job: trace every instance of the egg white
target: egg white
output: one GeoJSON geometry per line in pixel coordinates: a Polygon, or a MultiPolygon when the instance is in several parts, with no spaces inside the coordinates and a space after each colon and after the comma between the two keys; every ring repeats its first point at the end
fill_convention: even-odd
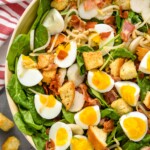
{"type": "Polygon", "coordinates": [[[146,54],[141,61],[139,68],[140,71],[147,74],[150,74],[150,71],[147,70],[147,66],[148,56],[150,56],[150,51],[146,53],[146,54]]]}
{"type": "MultiPolygon", "coordinates": [[[[121,93],[120,89],[122,86],[129,85],[135,88],[136,90],[135,95],[134,93],[135,100],[134,104],[131,106],[136,106],[137,102],[139,98],[140,91],[140,87],[135,83],[130,81],[117,81],[119,82],[115,82],[115,86],[117,90],[120,95],[121,96],[122,96],[121,93]]],[[[130,105],[130,104],[129,103],[129,105],[130,105]]]]}
{"type": "Polygon", "coordinates": [[[142,113],[138,112],[134,111],[136,112],[131,112],[127,114],[121,116],[121,117],[119,121],[122,128],[125,134],[128,136],[127,130],[125,128],[123,123],[125,119],[132,117],[136,117],[142,119],[146,124],[146,129],[144,133],[143,132],[143,136],[138,139],[134,140],[136,139],[129,139],[135,142],[137,142],[141,140],[142,138],[143,140],[143,138],[147,132],[148,128],[148,122],[147,117],[142,113]]]}
{"type": "MultiPolygon", "coordinates": [[[[39,94],[35,94],[34,98],[34,102],[37,113],[43,118],[48,119],[52,119],[56,117],[60,114],[62,107],[62,103],[57,100],[56,99],[56,104],[52,107],[51,108],[49,107],[44,106],[41,102],[40,100],[40,96],[39,94]]],[[[44,95],[45,97],[49,95],[44,95]]]]}
{"type": "Polygon", "coordinates": [[[58,59],[57,55],[54,60],[54,63],[58,65],[58,67],[63,68],[67,68],[73,64],[76,59],[77,51],[77,45],[75,41],[71,41],[70,44],[70,50],[68,52],[68,56],[62,60],[58,59]]]}
{"type": "MultiPolygon", "coordinates": [[[[81,128],[86,129],[88,129],[88,125],[82,122],[79,117],[82,112],[85,108],[83,109],[77,113],[75,114],[74,119],[77,125],[81,126],[81,128]]],[[[98,105],[94,105],[96,106],[87,106],[90,107],[94,108],[95,111],[97,116],[97,120],[96,121],[93,125],[98,125],[98,124],[100,121],[101,116],[100,113],[100,109],[98,105]]]]}
{"type": "MultiPolygon", "coordinates": [[[[92,71],[88,71],[88,73],[87,77],[88,83],[90,86],[91,87],[97,91],[101,93],[104,93],[110,91],[114,86],[114,81],[111,76],[104,72],[106,74],[107,74],[110,79],[110,85],[105,89],[101,90],[96,87],[93,83],[92,80],[94,73],[92,71]]],[[[105,82],[105,81],[104,80],[104,82],[105,82]]]]}
{"type": "Polygon", "coordinates": [[[34,68],[28,69],[24,68],[23,63],[23,55],[20,55],[17,65],[17,76],[20,83],[25,86],[30,87],[37,85],[43,78],[42,74],[41,73],[38,69],[34,68]]]}
{"type": "Polygon", "coordinates": [[[55,150],[66,150],[70,145],[71,140],[72,136],[72,132],[70,127],[66,124],[62,122],[57,122],[51,126],[49,133],[49,138],[52,139],[55,144],[55,150]],[[56,138],[57,132],[59,128],[64,128],[67,132],[68,136],[68,140],[67,143],[62,146],[60,146],[56,145],[56,138]]]}

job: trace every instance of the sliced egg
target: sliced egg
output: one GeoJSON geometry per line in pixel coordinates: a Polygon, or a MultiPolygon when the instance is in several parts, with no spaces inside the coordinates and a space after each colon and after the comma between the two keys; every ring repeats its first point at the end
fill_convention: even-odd
{"type": "Polygon", "coordinates": [[[71,128],[66,124],[61,122],[57,122],[51,126],[49,133],[49,138],[52,139],[55,145],[55,150],[66,150],[70,145],[72,137],[72,133],[71,128]]]}
{"type": "Polygon", "coordinates": [[[60,13],[55,9],[51,9],[47,15],[44,19],[42,24],[44,25],[42,26],[45,26],[50,34],[50,35],[54,35],[58,33],[61,33],[63,31],[64,27],[64,20],[60,13]]]}
{"type": "Polygon", "coordinates": [[[62,103],[55,99],[56,98],[52,95],[36,94],[35,94],[34,98],[34,102],[36,110],[40,116],[46,119],[52,119],[56,117],[60,114],[62,106],[62,103]]]}
{"type": "Polygon", "coordinates": [[[81,110],[85,102],[84,97],[85,96],[77,91],[75,91],[75,97],[73,103],[69,109],[70,112],[77,112],[77,111],[81,110]]]}
{"type": "MultiPolygon", "coordinates": [[[[100,20],[104,20],[110,17],[113,13],[113,9],[114,8],[108,10],[108,11],[104,11],[98,10],[98,14],[94,17],[100,20]]],[[[105,10],[105,8],[103,9],[105,10]]],[[[107,8],[106,7],[106,9],[107,9],[107,8]]]]}
{"type": "Polygon", "coordinates": [[[128,81],[119,81],[115,83],[115,86],[118,92],[123,99],[124,100],[131,106],[136,106],[137,102],[139,98],[140,90],[140,88],[136,83],[128,81]]]}
{"type": "Polygon", "coordinates": [[[147,132],[148,128],[148,122],[147,118],[143,113],[137,112],[131,112],[127,114],[126,114],[122,116],[121,116],[120,120],[120,124],[124,132],[130,140],[135,141],[133,142],[137,142],[143,139],[143,138],[147,132]]]}
{"type": "Polygon", "coordinates": [[[94,105],[96,106],[89,106],[83,109],[77,113],[76,113],[74,117],[76,124],[77,124],[83,128],[84,129],[88,129],[88,126],[93,125],[98,125],[98,124],[100,121],[100,109],[98,105],[94,105]]]}
{"type": "Polygon", "coordinates": [[[143,59],[141,61],[139,68],[140,71],[147,74],[150,74],[150,51],[148,52],[147,52],[143,59]]]}
{"type": "Polygon", "coordinates": [[[56,52],[56,56],[54,60],[55,64],[59,65],[58,66],[58,67],[63,68],[67,68],[73,64],[75,62],[77,53],[77,45],[75,41],[71,41],[68,45],[64,47],[65,46],[62,46],[58,47],[57,51],[56,52]]]}
{"type": "Polygon", "coordinates": [[[40,82],[43,78],[42,74],[41,73],[36,67],[34,69],[34,65],[35,63],[29,56],[21,55],[20,55],[17,65],[17,75],[18,79],[22,85],[29,87],[34,86],[40,82]]]}
{"type": "Polygon", "coordinates": [[[76,135],[72,137],[71,141],[70,150],[93,150],[93,148],[91,144],[87,138],[86,136],[80,135],[76,135]]]}
{"type": "Polygon", "coordinates": [[[92,70],[94,71],[89,71],[87,77],[88,83],[90,86],[91,87],[97,91],[101,92],[102,93],[108,92],[109,91],[113,88],[114,84],[114,81],[111,76],[106,73],[102,71],[96,70],[92,70]]]}
{"type": "MultiPolygon", "coordinates": [[[[101,48],[104,46],[113,46],[114,44],[114,39],[113,41],[114,35],[114,31],[112,27],[106,24],[96,24],[95,27],[96,32],[100,34],[106,33],[110,32],[110,35],[109,36],[105,38],[100,40],[99,47],[101,48]]],[[[109,51],[103,50],[102,48],[102,51],[101,49],[102,55],[106,55],[109,51]]]]}

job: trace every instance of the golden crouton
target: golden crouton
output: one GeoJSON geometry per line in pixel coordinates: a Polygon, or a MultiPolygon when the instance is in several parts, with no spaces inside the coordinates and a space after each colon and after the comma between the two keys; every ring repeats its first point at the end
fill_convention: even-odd
{"type": "Polygon", "coordinates": [[[53,80],[54,79],[56,74],[56,70],[49,70],[47,71],[43,71],[42,73],[43,77],[42,82],[44,82],[48,84],[52,81],[50,80],[53,80]]]}
{"type": "Polygon", "coordinates": [[[4,130],[2,131],[7,131],[11,129],[14,125],[14,123],[1,113],[0,114],[0,129],[4,130]]]}
{"type": "Polygon", "coordinates": [[[62,102],[66,108],[67,111],[71,106],[74,100],[75,94],[75,86],[73,82],[71,81],[66,82],[62,87],[60,87],[58,91],[62,100],[62,102]]]}
{"type": "Polygon", "coordinates": [[[102,53],[100,51],[97,51],[93,52],[83,52],[83,57],[86,69],[89,70],[97,68],[101,66],[102,66],[103,62],[103,60],[102,53]]]}
{"type": "Polygon", "coordinates": [[[115,77],[119,77],[120,75],[120,69],[124,62],[124,59],[122,58],[118,58],[116,59],[110,64],[110,68],[111,74],[112,75],[115,77]]]}
{"type": "Polygon", "coordinates": [[[12,136],[10,137],[4,142],[2,146],[2,150],[18,150],[20,145],[20,142],[16,137],[12,136]]]}
{"type": "Polygon", "coordinates": [[[54,8],[60,11],[64,9],[68,6],[69,2],[69,0],[53,0],[51,3],[51,7],[55,7],[54,8]]]}
{"type": "Polygon", "coordinates": [[[122,115],[133,111],[132,107],[127,104],[124,100],[120,98],[121,99],[118,99],[114,101],[111,103],[111,107],[116,110],[117,113],[121,116],[122,115]]]}
{"type": "Polygon", "coordinates": [[[88,139],[91,143],[93,146],[95,150],[105,150],[107,146],[106,140],[107,136],[107,133],[102,130],[104,129],[100,129],[96,126],[89,126],[88,131],[87,130],[88,139]]]}
{"type": "Polygon", "coordinates": [[[137,77],[137,73],[136,68],[133,61],[132,60],[128,60],[130,61],[125,62],[122,66],[120,70],[120,78],[123,80],[127,80],[132,79],[137,77]]]}
{"type": "Polygon", "coordinates": [[[148,109],[150,109],[150,91],[148,91],[143,102],[148,109]]]}
{"type": "Polygon", "coordinates": [[[116,5],[120,6],[123,10],[130,10],[130,0],[116,0],[114,1],[116,5]]]}

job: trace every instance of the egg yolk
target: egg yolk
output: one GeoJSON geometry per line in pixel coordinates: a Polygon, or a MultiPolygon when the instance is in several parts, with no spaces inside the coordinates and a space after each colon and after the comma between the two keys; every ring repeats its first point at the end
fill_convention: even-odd
{"type": "Polygon", "coordinates": [[[147,70],[150,71],[150,55],[149,53],[147,60],[147,70]]]}
{"type": "Polygon", "coordinates": [[[90,142],[86,139],[84,138],[78,138],[74,137],[73,139],[72,137],[71,144],[71,149],[74,150],[93,150],[93,149],[90,142]]]}
{"type": "Polygon", "coordinates": [[[125,85],[121,87],[120,90],[122,98],[130,105],[134,105],[135,103],[135,96],[134,96],[136,91],[135,87],[129,85],[125,85]]]}
{"type": "Polygon", "coordinates": [[[37,64],[28,56],[22,55],[22,63],[23,67],[28,68],[26,69],[35,68],[37,67],[37,64]]]}
{"type": "Polygon", "coordinates": [[[92,39],[95,43],[99,44],[101,40],[100,37],[100,35],[97,35],[92,38],[92,39]]]}
{"type": "Polygon", "coordinates": [[[82,122],[87,125],[94,125],[97,120],[97,115],[95,109],[92,107],[88,107],[84,108],[81,112],[79,116],[81,122],[82,122]]]}
{"type": "Polygon", "coordinates": [[[56,145],[58,146],[62,146],[66,144],[68,140],[68,134],[65,128],[59,128],[56,135],[56,145]]]}
{"type": "Polygon", "coordinates": [[[126,118],[123,123],[123,127],[124,127],[127,133],[127,135],[130,139],[135,140],[137,140],[145,134],[146,130],[146,125],[145,121],[140,118],[136,117],[128,117],[130,118],[126,118]]]}
{"type": "Polygon", "coordinates": [[[108,88],[108,87],[111,83],[110,78],[107,74],[101,71],[96,71],[93,73],[92,82],[99,90],[103,90],[107,88],[108,88]]]}
{"type": "Polygon", "coordinates": [[[51,108],[49,107],[54,107],[56,103],[56,100],[53,95],[46,96],[42,95],[40,95],[40,102],[45,106],[51,108]]]}

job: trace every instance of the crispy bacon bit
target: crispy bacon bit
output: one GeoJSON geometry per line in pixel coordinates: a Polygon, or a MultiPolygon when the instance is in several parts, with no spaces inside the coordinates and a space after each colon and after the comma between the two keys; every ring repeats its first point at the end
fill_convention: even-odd
{"type": "Polygon", "coordinates": [[[86,23],[85,29],[87,30],[91,28],[94,28],[97,23],[98,22],[92,22],[90,21],[86,23]]]}
{"type": "Polygon", "coordinates": [[[48,96],[49,92],[47,85],[44,84],[42,85],[45,92],[45,94],[47,94],[48,96]]]}
{"type": "Polygon", "coordinates": [[[101,9],[107,6],[112,3],[112,0],[101,0],[97,3],[97,7],[100,9],[101,9]]]}
{"type": "Polygon", "coordinates": [[[125,19],[128,18],[128,11],[123,11],[121,6],[119,10],[120,16],[120,17],[125,19]]]}
{"type": "Polygon", "coordinates": [[[68,53],[66,51],[60,50],[57,56],[58,58],[58,59],[62,60],[66,58],[68,55],[68,53]]]}
{"type": "Polygon", "coordinates": [[[73,1],[71,1],[70,4],[70,10],[72,8],[73,9],[77,9],[77,2],[73,1]]]}
{"type": "Polygon", "coordinates": [[[86,30],[85,29],[85,25],[87,24],[76,15],[72,15],[71,18],[70,23],[69,21],[69,25],[75,29],[82,31],[86,30]]]}
{"type": "Polygon", "coordinates": [[[104,122],[103,126],[104,126],[103,130],[108,133],[112,131],[114,128],[114,121],[110,119],[111,120],[105,121],[104,122]]]}
{"type": "Polygon", "coordinates": [[[49,140],[51,141],[47,141],[46,144],[45,150],[55,150],[55,145],[52,139],[49,140]]]}
{"type": "Polygon", "coordinates": [[[102,40],[104,40],[110,36],[111,32],[103,32],[99,34],[101,35],[100,36],[102,40]]]}
{"type": "Polygon", "coordinates": [[[103,23],[110,25],[115,25],[115,16],[111,16],[103,21],[105,22],[103,23]]]}
{"type": "Polygon", "coordinates": [[[84,4],[84,7],[85,11],[92,10],[94,8],[96,8],[96,1],[94,0],[85,0],[83,4],[84,4]]]}
{"type": "Polygon", "coordinates": [[[129,40],[130,36],[135,28],[135,26],[128,21],[126,19],[123,24],[123,25],[121,33],[121,37],[124,42],[127,42],[129,40]]]}
{"type": "Polygon", "coordinates": [[[96,98],[94,99],[91,98],[87,91],[87,86],[84,84],[80,84],[79,87],[81,89],[82,93],[84,96],[84,98],[85,102],[84,107],[90,106],[99,105],[99,102],[96,98]]]}
{"type": "Polygon", "coordinates": [[[117,90],[113,88],[113,89],[108,92],[104,93],[104,98],[108,104],[110,104],[115,100],[119,97],[118,96],[116,91],[117,90]]]}

